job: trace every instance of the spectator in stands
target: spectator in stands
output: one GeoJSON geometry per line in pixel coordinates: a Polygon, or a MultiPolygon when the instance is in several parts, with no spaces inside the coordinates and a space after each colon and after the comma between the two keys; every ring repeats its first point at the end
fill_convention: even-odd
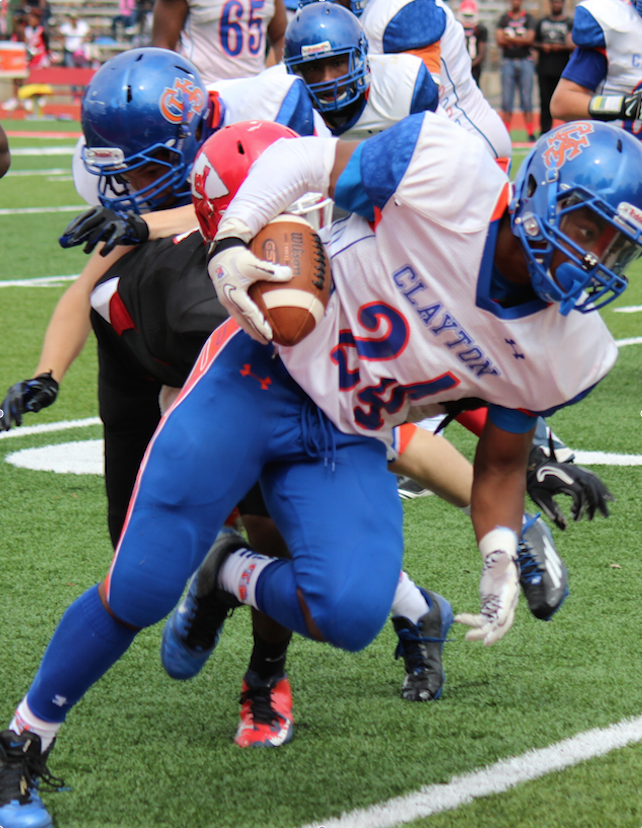
{"type": "Polygon", "coordinates": [[[281,61],[286,20],[284,0],[268,0],[248,6],[249,12],[238,2],[232,11],[230,2],[224,5],[218,0],[154,0],[152,45],[180,52],[195,64],[205,83],[256,75],[266,67],[281,61]],[[266,36],[272,51],[266,61],[266,36]]]}
{"type": "Polygon", "coordinates": [[[40,7],[29,8],[27,15],[27,24],[24,29],[28,58],[28,68],[33,69],[45,68],[50,67],[49,36],[42,22],[42,17],[43,13],[40,7]]]}
{"type": "Polygon", "coordinates": [[[550,0],[551,14],[538,22],[533,46],[539,53],[537,69],[540,97],[540,122],[541,134],[548,132],[552,127],[552,118],[550,110],[550,101],[563,71],[574,48],[571,32],[573,25],[573,18],[564,14],[564,0],[550,0]]]}
{"type": "MultiPolygon", "coordinates": [[[[12,32],[9,40],[12,42],[25,42],[25,29],[27,21],[26,12],[22,9],[18,9],[14,11],[12,19],[12,32]]],[[[19,106],[18,91],[23,83],[23,78],[13,78],[13,96],[1,104],[2,110],[6,112],[12,112],[19,106]]]]}
{"type": "Polygon", "coordinates": [[[119,39],[119,26],[126,31],[136,25],[138,18],[138,12],[136,0],[119,0],[119,13],[113,18],[112,25],[112,31],[114,39],[119,39]]]}
{"type": "Polygon", "coordinates": [[[458,18],[464,28],[467,49],[472,61],[472,75],[478,86],[480,86],[480,77],[484,60],[487,52],[488,30],[478,19],[478,8],[476,0],[462,0],[458,12],[458,18]]]}
{"type": "Polygon", "coordinates": [[[509,131],[512,119],[515,88],[519,88],[521,108],[524,116],[528,140],[535,141],[533,125],[532,96],[534,77],[534,64],[531,52],[531,47],[535,38],[536,22],[532,15],[522,8],[522,0],[510,0],[511,7],[509,11],[500,17],[497,25],[496,40],[501,52],[502,120],[509,131]]]}
{"type": "Polygon", "coordinates": [[[90,25],[84,20],[79,20],[75,12],[71,12],[68,16],[67,21],[60,25],[59,30],[64,39],[63,64],[68,67],[76,67],[83,68],[88,66],[88,60],[83,47],[90,33],[90,25]]]}

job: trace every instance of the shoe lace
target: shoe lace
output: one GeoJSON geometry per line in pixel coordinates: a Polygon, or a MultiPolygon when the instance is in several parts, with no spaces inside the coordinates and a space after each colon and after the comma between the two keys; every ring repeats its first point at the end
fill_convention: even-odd
{"type": "Polygon", "coordinates": [[[426,636],[421,636],[416,630],[406,629],[401,629],[397,631],[398,641],[395,651],[395,659],[403,657],[406,667],[407,673],[421,673],[427,669],[428,665],[421,646],[423,642],[444,643],[449,639],[426,636]]]}
{"type": "Polygon", "coordinates": [[[249,686],[241,695],[240,700],[241,706],[247,702],[251,702],[252,717],[256,723],[271,725],[281,720],[285,721],[285,717],[276,711],[272,704],[272,688],[267,685],[259,685],[257,686],[249,686]]]}
{"type": "Polygon", "coordinates": [[[41,755],[35,756],[23,755],[6,761],[0,774],[0,805],[16,800],[25,805],[30,801],[30,790],[33,790],[42,783],[51,791],[63,791],[70,790],[60,778],[54,776],[49,769],[46,762],[49,751],[41,755]]]}
{"type": "Polygon", "coordinates": [[[195,599],[190,609],[189,615],[188,630],[186,637],[186,643],[190,648],[207,650],[212,648],[216,642],[222,625],[228,616],[232,615],[234,609],[225,606],[216,600],[210,600],[206,598],[195,599]]]}

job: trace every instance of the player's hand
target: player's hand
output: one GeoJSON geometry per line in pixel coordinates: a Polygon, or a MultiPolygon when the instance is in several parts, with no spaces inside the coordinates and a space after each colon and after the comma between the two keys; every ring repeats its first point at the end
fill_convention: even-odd
{"type": "Polygon", "coordinates": [[[252,338],[264,344],[272,340],[273,336],[272,329],[255,303],[250,297],[248,291],[254,282],[263,280],[280,282],[292,279],[292,270],[288,267],[260,260],[250,251],[241,239],[227,238],[211,245],[208,257],[208,273],[213,283],[219,299],[228,312],[252,338]]]}
{"type": "Polygon", "coordinates": [[[106,256],[118,245],[132,245],[145,242],[149,237],[149,230],[147,224],[141,216],[131,211],[123,214],[118,213],[106,207],[100,207],[92,208],[78,216],[70,223],[59,239],[60,244],[64,249],[85,243],[84,252],[88,254],[92,252],[97,244],[101,241],[105,242],[104,246],[100,252],[100,256],[106,256]]]}
{"type": "Polygon", "coordinates": [[[554,495],[563,494],[572,498],[571,514],[575,522],[585,516],[588,521],[593,519],[597,511],[605,517],[609,516],[607,501],[614,502],[614,497],[600,478],[590,470],[571,463],[560,463],[548,457],[541,447],[533,447],[530,454],[527,475],[527,490],[530,497],[543,512],[562,530],[567,528],[568,520],[554,499],[554,495]]]}
{"type": "Polygon", "coordinates": [[[642,110],[642,90],[639,90],[631,95],[625,96],[622,108],[622,118],[625,120],[637,120],[641,118],[642,110]]]}
{"type": "Polygon", "coordinates": [[[58,382],[54,380],[50,372],[41,374],[34,378],[14,384],[8,391],[6,396],[0,407],[0,431],[8,430],[15,425],[19,427],[22,423],[22,417],[25,412],[31,412],[35,413],[46,407],[50,406],[56,399],[59,388],[58,382]]]}
{"type": "Polygon", "coordinates": [[[466,640],[473,641],[482,640],[486,646],[490,646],[504,636],[512,626],[519,595],[519,575],[517,565],[517,535],[508,528],[499,527],[487,534],[480,542],[480,550],[484,559],[480,583],[481,612],[477,615],[465,613],[454,616],[457,622],[473,628],[466,633],[466,640]]]}

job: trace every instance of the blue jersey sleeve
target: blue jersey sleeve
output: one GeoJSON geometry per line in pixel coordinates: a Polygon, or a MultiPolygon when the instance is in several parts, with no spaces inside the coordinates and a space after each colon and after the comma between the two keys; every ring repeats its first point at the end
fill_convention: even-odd
{"type": "Polygon", "coordinates": [[[297,78],[291,86],[283,100],[274,122],[291,128],[301,136],[310,136],[314,134],[314,119],[312,102],[302,79],[297,78]]]}
{"type": "Polygon", "coordinates": [[[608,66],[606,56],[594,49],[580,48],[575,49],[562,73],[561,77],[573,82],[594,92],[606,76],[608,66]]]}
{"type": "Polygon", "coordinates": [[[552,407],[544,411],[528,412],[520,410],[509,409],[490,403],[488,416],[493,424],[506,431],[513,433],[524,433],[530,430],[536,423],[538,417],[547,418],[563,408],[581,401],[596,387],[593,385],[578,394],[572,399],[557,406],[552,407]]]}
{"type": "Polygon", "coordinates": [[[410,109],[410,114],[419,113],[429,110],[434,112],[439,102],[439,92],[438,88],[424,64],[422,62],[416,81],[410,109]]]}
{"type": "Polygon", "coordinates": [[[575,12],[572,31],[573,42],[578,46],[586,48],[606,48],[604,33],[600,25],[585,7],[579,6],[575,12]]]}
{"type": "Polygon", "coordinates": [[[525,433],[535,426],[537,421],[537,417],[521,411],[512,409],[508,409],[498,405],[490,404],[488,410],[488,417],[494,425],[503,430],[512,433],[525,433]]]}
{"type": "Polygon", "coordinates": [[[444,10],[439,8],[433,0],[411,0],[393,17],[386,27],[382,40],[383,49],[384,53],[397,53],[425,47],[434,43],[441,39],[446,27],[446,16],[444,10]]]}
{"type": "Polygon", "coordinates": [[[368,139],[356,149],[337,182],[334,198],[337,205],[350,212],[355,212],[369,220],[374,220],[374,208],[382,209],[396,190],[405,173],[415,149],[423,123],[423,114],[419,113],[407,117],[383,132],[368,139]]]}

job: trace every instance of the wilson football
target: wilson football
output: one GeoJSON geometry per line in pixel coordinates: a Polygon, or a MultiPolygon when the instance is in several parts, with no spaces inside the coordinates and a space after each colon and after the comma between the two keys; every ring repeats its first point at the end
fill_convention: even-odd
{"type": "Polygon", "coordinates": [[[297,344],[311,332],[323,317],[330,293],[331,283],[331,272],[330,263],[323,244],[313,227],[304,218],[291,214],[282,214],[265,226],[250,243],[251,250],[258,258],[271,262],[289,266],[294,274],[288,282],[258,281],[251,286],[249,293],[273,329],[274,342],[288,347],[297,344]]]}

